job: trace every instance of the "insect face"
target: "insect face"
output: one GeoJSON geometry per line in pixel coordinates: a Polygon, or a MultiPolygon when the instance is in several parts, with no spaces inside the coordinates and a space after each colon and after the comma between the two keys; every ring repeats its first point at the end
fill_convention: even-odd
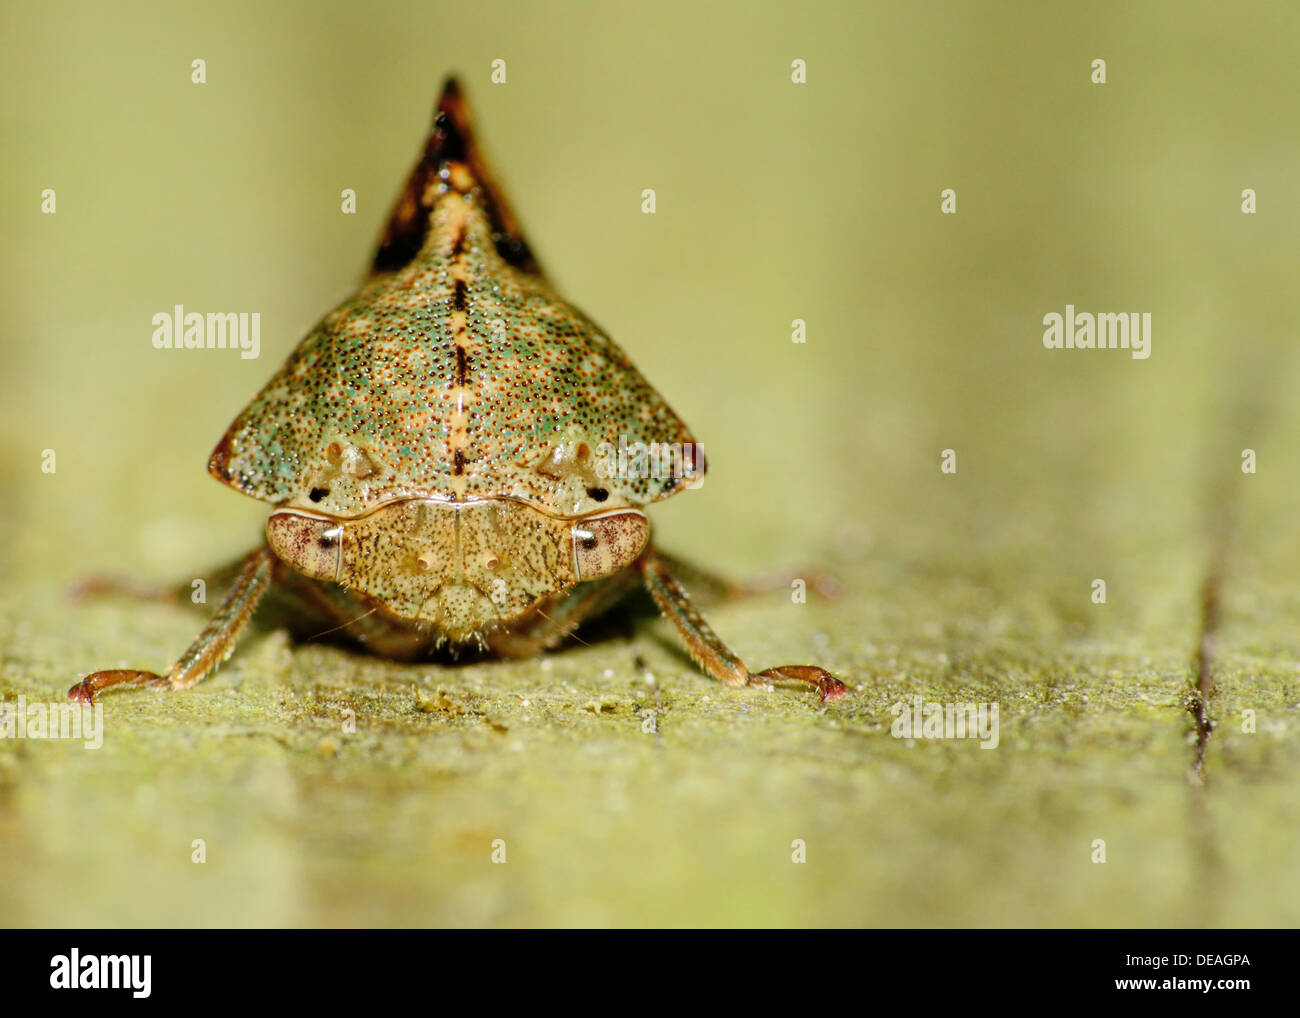
{"type": "Polygon", "coordinates": [[[552,516],[524,503],[502,498],[457,504],[425,499],[407,499],[390,503],[362,517],[344,520],[294,509],[278,509],[267,522],[267,541],[275,556],[309,578],[338,583],[379,603],[390,615],[430,624],[454,643],[466,642],[522,616],[540,603],[579,583],[612,575],[634,562],[649,540],[649,522],[640,510],[618,510],[574,519],[552,516]]]}

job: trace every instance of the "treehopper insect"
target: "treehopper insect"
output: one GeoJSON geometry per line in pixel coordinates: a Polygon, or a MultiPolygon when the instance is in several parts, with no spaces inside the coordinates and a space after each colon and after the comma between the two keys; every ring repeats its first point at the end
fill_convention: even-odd
{"type": "Polygon", "coordinates": [[[231,488],[272,504],[263,543],[234,566],[231,589],[206,628],[165,675],[136,670],[95,671],[68,691],[71,699],[87,700],[118,684],[182,690],[200,681],[227,659],[269,589],[287,597],[316,627],[333,626],[374,653],[408,660],[462,648],[521,658],[549,649],[642,584],[704,672],[730,685],[767,685],[784,680],[814,684],[825,701],[842,695],[847,687],[816,665],[784,666],[753,673],[709,627],[652,541],[646,507],[700,482],[707,465],[686,426],[602,329],[552,291],[479,151],[460,89],[447,81],[424,149],[394,207],[363,289],[323,319],[227,430],[210,457],[208,472],[231,488]],[[628,448],[673,450],[667,457],[613,455],[628,448]]]}

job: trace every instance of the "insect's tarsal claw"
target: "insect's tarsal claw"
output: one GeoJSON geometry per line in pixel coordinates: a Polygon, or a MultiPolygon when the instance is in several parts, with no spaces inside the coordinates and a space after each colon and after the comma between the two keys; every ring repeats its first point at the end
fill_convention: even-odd
{"type": "Polygon", "coordinates": [[[150,672],[132,669],[120,669],[94,672],[88,675],[68,690],[67,697],[72,702],[94,703],[96,695],[103,690],[120,685],[143,687],[158,689],[167,689],[172,686],[169,677],[150,672]]]}
{"type": "Polygon", "coordinates": [[[94,690],[93,686],[87,684],[85,680],[82,680],[72,686],[67,693],[67,699],[73,702],[94,703],[94,690]]]}
{"type": "Polygon", "coordinates": [[[816,686],[823,702],[830,702],[844,697],[849,691],[847,686],[824,669],[817,666],[805,665],[788,665],[766,669],[751,678],[751,683],[756,679],[772,681],[800,681],[816,686]]]}

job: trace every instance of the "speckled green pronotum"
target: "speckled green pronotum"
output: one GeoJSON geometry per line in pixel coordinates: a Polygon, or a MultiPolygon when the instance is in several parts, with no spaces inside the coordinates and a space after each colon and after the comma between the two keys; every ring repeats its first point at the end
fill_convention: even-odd
{"type": "Polygon", "coordinates": [[[606,609],[642,582],[705,672],[733,686],[787,680],[812,683],[826,700],[845,694],[846,686],[816,666],[784,666],[753,674],[707,625],[652,544],[644,507],[700,481],[705,462],[683,422],[602,330],[551,290],[476,145],[460,90],[449,80],[442,94],[426,147],[395,206],[365,285],[358,294],[325,317],[229,428],[210,458],[209,473],[234,489],[272,504],[265,543],[241,560],[230,592],[207,627],[166,675],[136,670],[95,671],[69,691],[80,700],[119,683],[180,690],[198,682],[228,657],[267,590],[282,594],[321,629],[334,626],[377,654],[414,659],[444,647],[526,657],[558,644],[584,620],[606,609]]]}

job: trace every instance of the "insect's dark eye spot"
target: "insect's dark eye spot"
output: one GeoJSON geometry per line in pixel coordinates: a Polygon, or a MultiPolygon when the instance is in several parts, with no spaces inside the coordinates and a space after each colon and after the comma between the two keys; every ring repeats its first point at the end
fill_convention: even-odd
{"type": "Polygon", "coordinates": [[[582,540],[582,547],[586,550],[591,550],[595,549],[597,545],[597,541],[595,537],[588,537],[582,540]]]}
{"type": "Polygon", "coordinates": [[[674,490],[677,486],[680,479],[674,476],[665,481],[663,487],[663,491],[666,492],[674,490]]]}
{"type": "Polygon", "coordinates": [[[587,495],[594,500],[598,502],[604,502],[609,496],[608,490],[600,487],[587,488],[587,495]]]}
{"type": "Polygon", "coordinates": [[[327,549],[333,547],[334,543],[334,538],[329,536],[322,536],[319,540],[319,547],[327,549]]]}
{"type": "Polygon", "coordinates": [[[329,495],[329,488],[312,488],[309,493],[309,499],[315,503],[319,502],[329,495]]]}

